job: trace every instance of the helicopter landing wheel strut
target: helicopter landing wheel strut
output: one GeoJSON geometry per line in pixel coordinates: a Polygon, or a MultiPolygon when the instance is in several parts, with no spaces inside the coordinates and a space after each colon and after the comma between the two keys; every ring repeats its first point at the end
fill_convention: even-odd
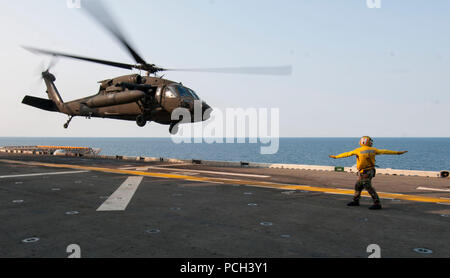
{"type": "Polygon", "coordinates": [[[136,119],[136,122],[139,127],[144,127],[146,125],[147,121],[144,116],[145,115],[140,114],[142,115],[138,115],[136,119]]]}
{"type": "Polygon", "coordinates": [[[69,117],[68,121],[64,124],[64,128],[67,129],[68,128],[71,121],[73,117],[74,116],[69,116],[69,117]]]}

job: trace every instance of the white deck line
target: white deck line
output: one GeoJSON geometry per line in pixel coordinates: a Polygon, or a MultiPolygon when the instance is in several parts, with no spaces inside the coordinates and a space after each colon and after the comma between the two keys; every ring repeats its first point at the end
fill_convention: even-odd
{"type": "Polygon", "coordinates": [[[446,192],[450,192],[450,189],[442,189],[436,188],[420,187],[415,188],[418,190],[422,190],[437,191],[446,192]]]}
{"type": "Polygon", "coordinates": [[[163,164],[157,166],[159,167],[166,167],[181,166],[192,165],[192,163],[174,163],[170,164],[163,164]]]}
{"type": "Polygon", "coordinates": [[[97,209],[97,211],[124,211],[131,200],[139,185],[143,181],[143,176],[133,176],[126,179],[124,183],[97,209]]]}
{"type": "Polygon", "coordinates": [[[28,177],[39,176],[52,175],[56,175],[73,174],[89,172],[89,171],[84,170],[82,171],[72,171],[56,172],[38,173],[27,174],[15,175],[10,175],[0,176],[0,180],[2,178],[9,178],[28,177]]]}
{"type": "MultiPolygon", "coordinates": [[[[249,177],[262,178],[269,178],[272,176],[264,175],[250,174],[238,173],[228,172],[214,171],[202,170],[190,169],[174,168],[155,166],[144,166],[142,167],[124,167],[119,169],[124,170],[128,170],[147,171],[148,169],[161,170],[171,171],[182,172],[186,172],[212,174],[222,175],[235,176],[249,177]]],[[[193,164],[188,164],[191,165],[193,164]]]]}
{"type": "Polygon", "coordinates": [[[210,174],[216,174],[223,175],[236,176],[249,177],[264,178],[268,178],[271,176],[265,175],[250,174],[238,173],[227,172],[215,171],[199,170],[191,169],[171,168],[166,168],[151,166],[149,166],[148,169],[165,170],[175,171],[186,172],[194,172],[210,174]]]}
{"type": "Polygon", "coordinates": [[[222,184],[226,184],[223,182],[209,181],[189,181],[194,183],[198,182],[207,183],[222,184]]]}

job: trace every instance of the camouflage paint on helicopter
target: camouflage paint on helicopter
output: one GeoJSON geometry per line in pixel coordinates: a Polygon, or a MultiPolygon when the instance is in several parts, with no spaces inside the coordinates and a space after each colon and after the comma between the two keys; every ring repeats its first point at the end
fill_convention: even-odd
{"type": "Polygon", "coordinates": [[[178,129],[178,125],[183,119],[171,120],[171,113],[178,108],[185,108],[191,115],[191,122],[207,120],[212,110],[206,102],[202,101],[193,90],[179,83],[158,77],[156,73],[166,71],[180,71],[226,73],[254,74],[267,75],[290,75],[292,71],[292,66],[270,67],[209,68],[203,69],[167,69],[148,63],[132,48],[103,4],[99,1],[92,0],[84,3],[83,7],[98,23],[112,34],[131,55],[137,64],[130,64],[110,61],[29,47],[23,47],[34,53],[49,55],[56,57],[64,57],[106,65],[130,70],[137,69],[146,72],[145,76],[134,74],[122,76],[100,81],[100,88],[97,94],[68,102],[63,101],[54,83],[56,77],[49,72],[50,67],[41,74],[47,88],[48,99],[29,96],[25,96],[22,103],[44,110],[64,113],[69,116],[69,120],[64,124],[64,128],[68,127],[73,117],[77,116],[106,118],[136,121],[137,125],[141,127],[145,126],[148,121],[152,121],[166,125],[170,125],[169,130],[173,135],[178,129]],[[194,105],[197,101],[201,103],[202,115],[199,120],[194,116],[194,105]]]}

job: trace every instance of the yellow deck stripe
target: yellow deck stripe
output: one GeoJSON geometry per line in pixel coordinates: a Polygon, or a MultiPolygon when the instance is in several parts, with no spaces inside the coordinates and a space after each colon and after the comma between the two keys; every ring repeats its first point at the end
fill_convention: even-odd
{"type": "MultiPolygon", "coordinates": [[[[331,194],[336,194],[353,195],[354,191],[352,190],[319,187],[303,185],[293,185],[268,182],[245,180],[241,180],[225,179],[209,177],[188,176],[175,174],[157,173],[118,169],[97,167],[75,165],[34,162],[30,162],[0,159],[0,162],[19,164],[37,166],[41,166],[57,168],[61,168],[78,169],[110,173],[154,177],[186,180],[190,181],[215,182],[219,182],[227,184],[231,184],[278,189],[289,190],[297,190],[326,193],[331,194]]],[[[450,204],[450,200],[448,199],[432,197],[398,194],[394,193],[378,193],[380,198],[396,199],[420,202],[450,204]]],[[[362,196],[370,196],[367,192],[363,192],[362,196]]]]}

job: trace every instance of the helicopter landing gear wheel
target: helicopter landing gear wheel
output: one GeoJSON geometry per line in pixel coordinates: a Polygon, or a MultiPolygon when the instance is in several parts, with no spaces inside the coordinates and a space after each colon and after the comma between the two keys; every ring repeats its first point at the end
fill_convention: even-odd
{"type": "Polygon", "coordinates": [[[174,135],[178,133],[178,123],[179,122],[170,124],[169,130],[170,134],[174,135]]]}
{"type": "Polygon", "coordinates": [[[67,122],[62,126],[66,129],[68,128],[71,121],[73,117],[74,116],[69,116],[69,118],[67,122]]]}
{"type": "Polygon", "coordinates": [[[147,121],[143,115],[141,114],[142,115],[138,115],[136,119],[136,122],[139,127],[144,127],[146,125],[147,121]]]}

